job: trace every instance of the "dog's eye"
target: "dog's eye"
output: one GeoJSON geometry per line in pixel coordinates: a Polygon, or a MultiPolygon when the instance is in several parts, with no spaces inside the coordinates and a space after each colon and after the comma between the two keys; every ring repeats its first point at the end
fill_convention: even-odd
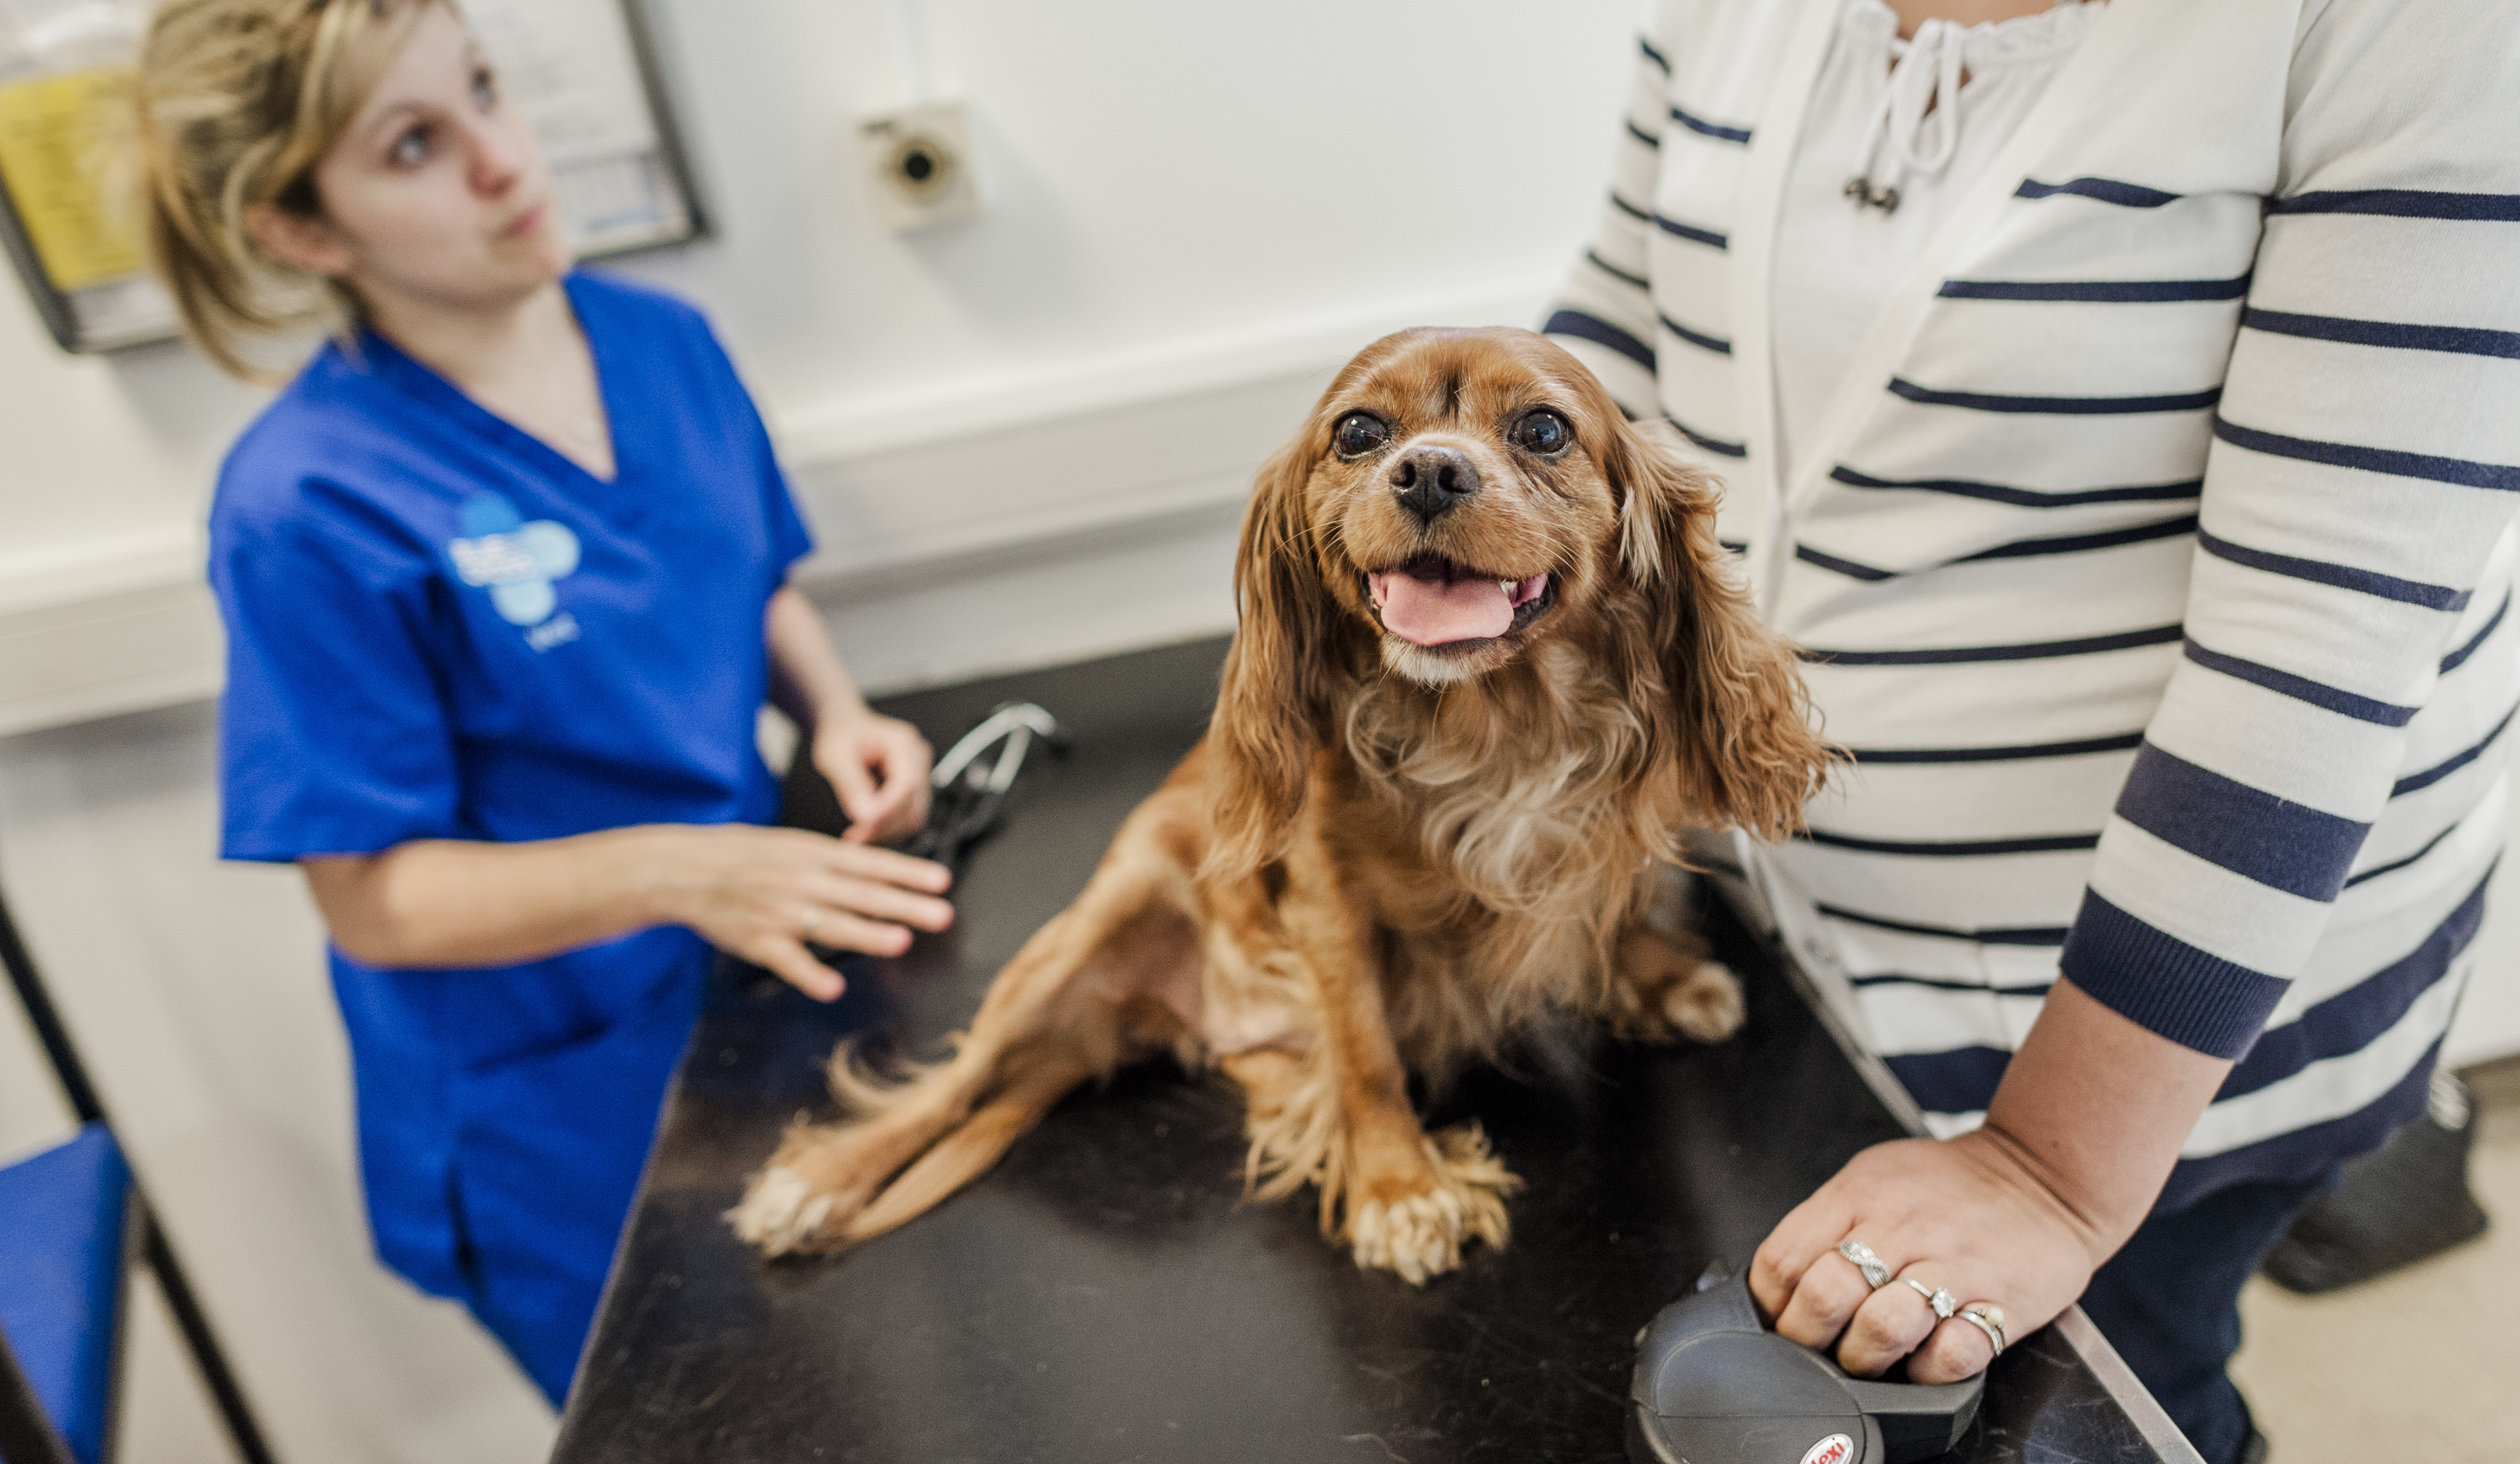
{"type": "Polygon", "coordinates": [[[1565,450],[1572,443],[1572,431],[1564,418],[1552,411],[1544,409],[1529,412],[1515,424],[1511,435],[1514,442],[1526,450],[1545,456],[1552,456],[1565,450]]]}
{"type": "Polygon", "coordinates": [[[1354,458],[1374,451],[1388,442],[1390,435],[1388,426],[1378,418],[1369,413],[1358,412],[1348,414],[1337,423],[1333,435],[1333,446],[1340,456],[1354,458]]]}

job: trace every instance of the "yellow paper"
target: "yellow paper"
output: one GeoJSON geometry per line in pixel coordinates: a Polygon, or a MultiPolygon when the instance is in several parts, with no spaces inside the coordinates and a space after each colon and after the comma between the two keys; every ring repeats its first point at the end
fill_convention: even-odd
{"type": "Polygon", "coordinates": [[[0,86],[0,177],[54,288],[66,293],[128,276],[143,268],[144,256],[130,211],[106,194],[108,141],[121,134],[134,72],[129,67],[108,67],[0,86]]]}

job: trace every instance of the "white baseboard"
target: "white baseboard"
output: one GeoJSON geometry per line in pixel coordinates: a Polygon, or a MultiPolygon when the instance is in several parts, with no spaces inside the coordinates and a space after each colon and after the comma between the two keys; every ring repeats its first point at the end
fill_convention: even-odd
{"type": "Polygon", "coordinates": [[[215,695],[222,680],[224,643],[214,603],[197,566],[188,574],[138,585],[88,592],[55,602],[0,610],[0,736],[81,721],[108,714],[176,705],[215,695]]]}
{"type": "MultiPolygon", "coordinates": [[[[1142,647],[1231,627],[1230,590],[1221,575],[1230,556],[1230,522],[1259,462],[1292,430],[1345,358],[1378,336],[1411,324],[1531,324],[1553,281],[1522,280],[1292,320],[873,396],[786,406],[773,429],[819,545],[798,581],[832,607],[846,655],[869,687],[894,689],[1142,647]]],[[[224,656],[214,609],[203,582],[201,526],[188,519],[0,558],[0,736],[200,699],[217,693],[224,656]]]]}
{"type": "Polygon", "coordinates": [[[846,663],[872,695],[905,691],[1229,633],[1235,624],[1232,569],[1238,526],[1238,505],[1187,513],[1045,546],[1016,560],[985,559],[907,583],[891,580],[816,595],[846,663]]]}

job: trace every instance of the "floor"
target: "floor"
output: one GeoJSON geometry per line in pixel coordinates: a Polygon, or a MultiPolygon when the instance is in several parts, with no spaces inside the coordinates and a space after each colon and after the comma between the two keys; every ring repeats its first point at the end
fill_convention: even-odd
{"type": "Polygon", "coordinates": [[[2272,1443],[2272,1464],[2367,1464],[2420,1460],[2427,1464],[2520,1464],[2520,1061],[2509,1060],[2470,1073],[2480,1117],[2471,1173],[2473,1190],[2496,1222],[2484,1237],[2404,1271],[2322,1297],[2298,1297],[2258,1278],[2242,1298],[2247,1339],[2232,1370],[2272,1443]]]}

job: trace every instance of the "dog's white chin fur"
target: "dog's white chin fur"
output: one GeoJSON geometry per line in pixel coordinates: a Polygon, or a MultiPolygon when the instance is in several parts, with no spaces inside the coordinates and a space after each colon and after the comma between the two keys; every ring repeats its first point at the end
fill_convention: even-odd
{"type": "Polygon", "coordinates": [[[1492,643],[1469,653],[1451,653],[1420,647],[1387,631],[1382,634],[1382,661],[1388,669],[1428,689],[1439,689],[1471,681],[1504,664],[1514,654],[1511,648],[1492,643]]]}

